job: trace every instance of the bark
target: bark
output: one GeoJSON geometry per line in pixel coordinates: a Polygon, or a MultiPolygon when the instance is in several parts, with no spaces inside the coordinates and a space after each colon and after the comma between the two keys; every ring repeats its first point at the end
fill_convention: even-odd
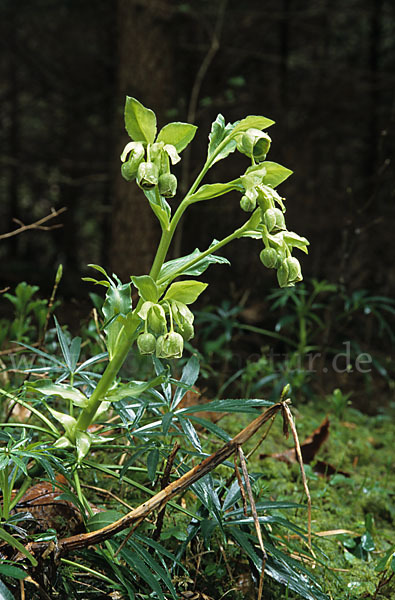
{"type": "MultiPolygon", "coordinates": [[[[172,37],[169,33],[168,21],[173,11],[170,0],[118,0],[118,68],[116,126],[116,156],[118,157],[129,139],[124,129],[122,113],[126,95],[133,96],[157,113],[159,127],[165,123],[163,116],[172,103],[173,60],[172,51],[172,37]]],[[[120,175],[120,163],[118,158],[114,167],[114,181],[110,259],[111,267],[125,282],[131,274],[142,274],[148,272],[153,258],[153,254],[159,239],[160,229],[144,195],[134,183],[125,182],[120,175]]]]}

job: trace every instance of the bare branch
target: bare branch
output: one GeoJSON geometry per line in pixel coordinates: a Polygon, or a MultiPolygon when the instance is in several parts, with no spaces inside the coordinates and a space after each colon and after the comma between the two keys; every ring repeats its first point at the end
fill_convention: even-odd
{"type": "Polygon", "coordinates": [[[67,210],[66,206],[56,210],[52,209],[50,214],[30,224],[26,225],[18,219],[13,219],[19,226],[18,228],[10,232],[5,233],[0,235],[0,240],[7,239],[24,232],[28,230],[41,230],[46,231],[61,227],[64,225],[59,224],[48,226],[44,226],[44,222],[45,223],[54,218],[58,216],[67,210]]]}

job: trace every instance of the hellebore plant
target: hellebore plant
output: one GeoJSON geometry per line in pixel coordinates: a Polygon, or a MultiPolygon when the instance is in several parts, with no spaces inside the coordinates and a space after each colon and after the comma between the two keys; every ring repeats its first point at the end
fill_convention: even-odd
{"type": "Polygon", "coordinates": [[[214,122],[209,137],[207,158],[198,176],[185,196],[178,204],[173,214],[168,200],[176,196],[177,180],[170,168],[181,160],[180,155],[194,137],[197,127],[189,123],[175,122],[165,125],[158,133],[155,113],[133,98],[127,96],[125,108],[125,127],[132,141],[127,143],[121,157],[121,174],[128,181],[135,181],[142,190],[159,222],[162,233],[150,273],[142,276],[131,276],[131,282],[124,284],[114,275],[112,279],[100,266],[90,265],[106,277],[101,280],[85,278],[106,287],[106,297],[103,307],[105,322],[104,329],[109,360],[106,369],[89,397],[74,387],[59,383],[48,385],[44,382],[34,386],[35,391],[45,395],[57,395],[70,401],[70,414],[66,415],[50,409],[53,417],[59,421],[66,432],[54,445],[58,447],[76,446],[79,461],[87,454],[96,437],[87,431],[92,422],[107,410],[111,402],[132,395],[137,395],[159,382],[160,377],[147,383],[116,384],[116,377],[135,341],[140,354],[155,354],[159,358],[169,359],[182,357],[184,342],[194,336],[194,316],[189,307],[207,287],[206,283],[196,280],[212,263],[228,263],[225,258],[217,256],[217,252],[235,239],[249,237],[261,240],[264,246],[259,257],[265,267],[276,269],[280,287],[292,286],[302,280],[300,263],[291,253],[295,247],[307,253],[308,240],[286,229],[284,200],[275,189],[292,173],[289,169],[266,159],[272,140],[264,130],[273,125],[273,121],[261,116],[249,116],[235,123],[226,124],[223,116],[219,114],[214,122]],[[165,263],[166,255],[178,224],[188,207],[193,204],[222,196],[233,191],[240,192],[240,208],[249,214],[244,224],[220,241],[215,240],[206,251],[196,250],[189,255],[165,263]],[[210,168],[236,150],[245,155],[251,163],[240,177],[225,183],[201,184],[210,168]],[[140,298],[136,306],[132,306],[131,285],[137,289],[140,298]],[[79,415],[74,414],[74,406],[79,410],[79,415]]]}

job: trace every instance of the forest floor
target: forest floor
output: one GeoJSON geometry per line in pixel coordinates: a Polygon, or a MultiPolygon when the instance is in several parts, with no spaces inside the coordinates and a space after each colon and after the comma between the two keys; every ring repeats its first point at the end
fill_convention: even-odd
{"type": "MultiPolygon", "coordinates": [[[[334,600],[350,600],[355,598],[390,599],[395,597],[395,582],[393,577],[388,583],[389,573],[384,574],[376,569],[380,561],[394,544],[395,507],[393,503],[395,488],[394,453],[393,449],[395,404],[389,404],[386,410],[373,416],[364,414],[349,405],[337,416],[326,401],[318,400],[292,408],[301,444],[306,440],[316,446],[312,451],[317,453],[305,468],[313,506],[312,521],[313,541],[320,564],[316,564],[317,580],[325,582],[325,592],[334,600]],[[326,416],[330,422],[327,430],[326,416]]],[[[292,437],[285,442],[281,420],[277,420],[261,447],[249,459],[249,471],[263,473],[260,483],[263,496],[275,501],[305,502],[299,466],[295,463],[287,464],[284,460],[286,451],[292,447],[292,437]],[[282,460],[269,455],[283,453],[282,460]]],[[[202,571],[200,589],[207,592],[211,597],[220,598],[227,590],[222,583],[228,567],[234,578],[234,598],[255,598],[254,587],[248,566],[230,558],[229,564],[215,564],[214,551],[211,564],[209,552],[205,558],[206,567],[202,571]],[[213,595],[214,582],[218,591],[213,595]]],[[[300,598],[291,591],[285,594],[284,587],[265,577],[264,598],[274,600],[300,598]]],[[[246,424],[250,419],[248,415],[235,420],[234,416],[225,417],[220,425],[231,434],[246,424]]],[[[307,514],[298,510],[293,516],[295,523],[305,529],[307,525],[307,514]]],[[[247,444],[246,455],[250,449],[247,444]]],[[[251,448],[256,441],[249,444],[251,448]]]]}

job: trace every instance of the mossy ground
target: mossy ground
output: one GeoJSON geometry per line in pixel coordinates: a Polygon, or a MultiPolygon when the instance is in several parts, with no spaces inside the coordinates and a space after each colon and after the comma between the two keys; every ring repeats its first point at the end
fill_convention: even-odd
{"type": "MultiPolygon", "coordinates": [[[[332,531],[345,530],[350,533],[327,534],[314,537],[314,543],[325,556],[316,555],[326,566],[316,565],[315,572],[325,591],[332,600],[353,600],[359,598],[389,599],[395,597],[395,583],[392,579],[388,584],[380,586],[384,575],[375,569],[379,561],[395,542],[394,533],[395,508],[393,503],[395,487],[395,474],[393,468],[393,425],[394,405],[390,406],[379,415],[368,416],[351,407],[345,408],[340,418],[331,412],[327,402],[318,401],[293,407],[299,437],[301,442],[316,429],[328,414],[330,421],[329,437],[317,454],[316,458],[329,463],[337,469],[347,473],[350,477],[337,473],[327,477],[318,476],[314,471],[314,462],[306,468],[313,507],[312,528],[315,534],[332,531]],[[361,539],[368,527],[371,531],[375,549],[368,552],[361,550],[361,539]]],[[[261,448],[249,459],[249,471],[264,473],[260,483],[265,499],[304,502],[302,482],[298,464],[289,465],[272,458],[261,458],[262,454],[278,453],[292,446],[292,438],[286,441],[283,436],[281,418],[277,419],[261,448]]],[[[228,598],[255,597],[245,586],[248,579],[240,565],[229,556],[229,567],[239,579],[239,591],[229,592],[228,598]]],[[[266,578],[264,597],[271,600],[300,598],[266,578]]],[[[251,420],[248,415],[236,420],[230,415],[220,422],[224,429],[233,433],[251,420]]],[[[299,510],[291,519],[301,527],[307,528],[307,514],[299,510]]],[[[207,577],[202,564],[203,579],[209,579],[213,590],[215,576],[207,577]]],[[[218,593],[226,591],[218,580],[218,593]]],[[[257,442],[256,438],[250,442],[250,448],[257,442]]],[[[292,514],[287,510],[287,519],[292,514]]]]}

